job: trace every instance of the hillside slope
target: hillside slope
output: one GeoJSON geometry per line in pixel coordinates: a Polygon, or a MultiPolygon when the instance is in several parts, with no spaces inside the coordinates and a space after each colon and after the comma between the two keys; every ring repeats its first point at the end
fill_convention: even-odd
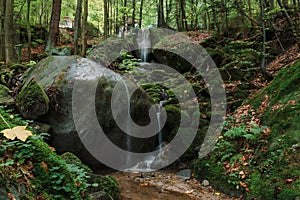
{"type": "Polygon", "coordinates": [[[299,122],[300,118],[300,60],[292,66],[282,69],[270,84],[256,93],[253,97],[245,100],[242,106],[237,109],[233,115],[228,117],[225,124],[223,133],[211,154],[204,159],[198,160],[195,166],[195,173],[198,178],[203,179],[209,179],[215,187],[219,188],[228,193],[238,196],[242,195],[248,199],[300,199],[300,126],[299,122]]]}

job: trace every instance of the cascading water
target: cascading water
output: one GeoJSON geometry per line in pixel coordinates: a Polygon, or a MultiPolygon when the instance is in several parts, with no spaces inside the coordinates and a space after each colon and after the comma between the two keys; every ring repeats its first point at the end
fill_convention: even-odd
{"type": "Polygon", "coordinates": [[[158,131],[159,130],[158,134],[158,138],[159,150],[161,152],[163,147],[162,138],[161,123],[161,111],[163,107],[163,104],[168,101],[164,100],[162,101],[160,101],[159,106],[158,112],[156,113],[157,115],[158,131]]]}
{"type": "Polygon", "coordinates": [[[131,118],[130,109],[131,109],[130,102],[130,95],[129,90],[127,85],[123,79],[121,79],[122,82],[125,88],[126,95],[127,99],[127,114],[126,131],[127,136],[126,139],[126,146],[128,154],[127,153],[126,163],[126,167],[131,167],[131,157],[130,152],[132,151],[131,144],[131,138],[130,134],[131,130],[130,122],[131,118]]]}
{"type": "Polygon", "coordinates": [[[149,171],[153,171],[153,169],[155,169],[150,166],[154,163],[158,164],[157,163],[161,162],[162,156],[164,154],[163,149],[164,146],[163,143],[161,127],[161,116],[164,103],[166,103],[168,99],[168,97],[164,90],[162,90],[162,95],[164,100],[162,100],[160,101],[158,106],[159,106],[156,114],[157,118],[158,136],[158,146],[157,150],[159,150],[159,152],[157,156],[151,156],[142,162],[139,163],[133,167],[130,168],[129,171],[141,171],[145,172],[149,171]]]}
{"type": "Polygon", "coordinates": [[[143,29],[138,32],[137,43],[141,53],[140,58],[141,56],[141,61],[142,63],[146,63],[148,60],[149,49],[151,48],[150,34],[150,30],[148,29],[143,29]]]}

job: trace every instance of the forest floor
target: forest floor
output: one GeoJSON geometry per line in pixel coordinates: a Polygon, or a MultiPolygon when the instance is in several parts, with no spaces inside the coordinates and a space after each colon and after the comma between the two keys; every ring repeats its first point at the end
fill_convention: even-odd
{"type": "Polygon", "coordinates": [[[173,172],[165,171],[160,171],[156,172],[150,172],[142,175],[142,173],[137,173],[119,172],[111,175],[117,179],[121,189],[120,200],[182,200],[234,200],[235,198],[230,197],[215,190],[210,186],[205,187],[196,180],[194,179],[190,179],[186,180],[184,177],[176,176],[173,172]]]}

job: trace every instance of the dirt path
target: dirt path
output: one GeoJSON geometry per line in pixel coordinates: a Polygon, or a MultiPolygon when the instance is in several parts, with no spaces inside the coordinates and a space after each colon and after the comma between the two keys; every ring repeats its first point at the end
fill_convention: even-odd
{"type": "Polygon", "coordinates": [[[182,177],[177,176],[173,173],[161,172],[153,172],[145,174],[135,173],[120,172],[112,175],[114,177],[118,180],[121,190],[120,200],[234,200],[234,198],[225,195],[215,190],[211,186],[205,187],[195,180],[186,180],[182,177]]]}

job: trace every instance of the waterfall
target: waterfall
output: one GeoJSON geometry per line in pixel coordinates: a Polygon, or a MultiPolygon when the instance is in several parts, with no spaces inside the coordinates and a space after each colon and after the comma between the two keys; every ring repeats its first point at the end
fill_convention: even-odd
{"type": "Polygon", "coordinates": [[[140,54],[142,64],[143,63],[147,62],[148,60],[149,49],[151,48],[150,34],[150,30],[148,29],[143,29],[138,32],[137,43],[138,43],[138,47],[140,50],[140,54]]]}
{"type": "Polygon", "coordinates": [[[162,111],[163,105],[164,103],[168,101],[164,100],[162,101],[160,101],[159,106],[158,112],[156,113],[157,115],[158,131],[159,129],[158,136],[158,145],[160,153],[163,147],[162,140],[161,122],[161,117],[160,119],[161,113],[161,109],[162,111]]]}
{"type": "Polygon", "coordinates": [[[127,152],[126,166],[127,168],[131,167],[131,157],[130,152],[132,151],[131,144],[131,135],[130,137],[131,127],[130,122],[131,118],[130,109],[131,109],[130,102],[130,95],[129,90],[127,85],[123,79],[121,79],[122,82],[125,88],[126,95],[127,99],[127,110],[126,133],[127,134],[126,139],[126,144],[127,152]]]}

